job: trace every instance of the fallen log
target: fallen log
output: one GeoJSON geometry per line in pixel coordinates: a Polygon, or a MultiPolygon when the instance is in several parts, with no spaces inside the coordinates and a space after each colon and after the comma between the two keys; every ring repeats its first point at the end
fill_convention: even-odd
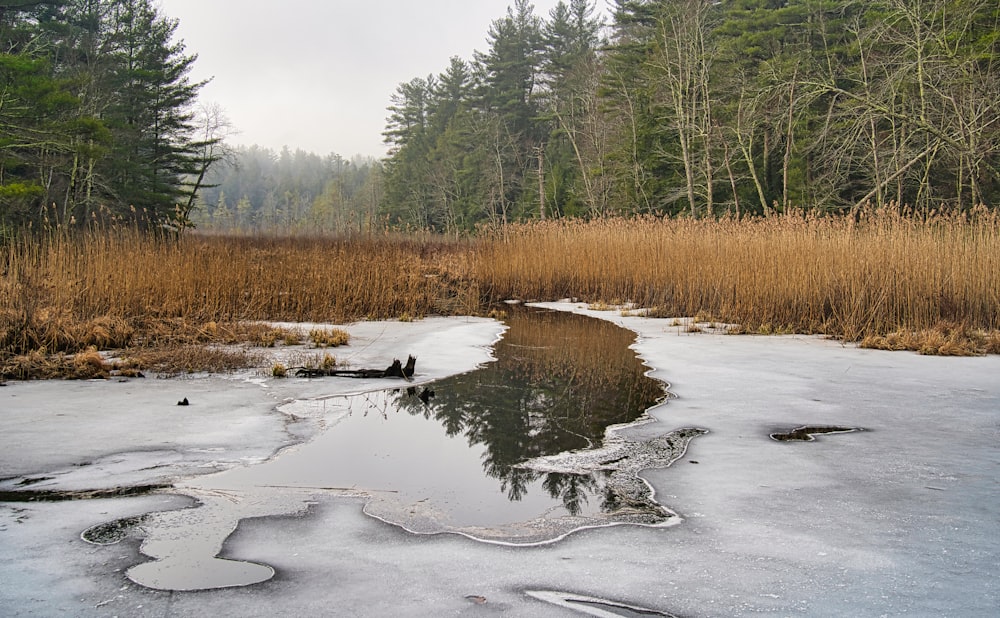
{"type": "Polygon", "coordinates": [[[333,376],[359,378],[379,378],[398,377],[410,380],[414,373],[416,358],[410,355],[405,366],[396,358],[388,368],[383,370],[373,369],[336,369],[299,367],[294,374],[298,377],[328,377],[333,376]]]}

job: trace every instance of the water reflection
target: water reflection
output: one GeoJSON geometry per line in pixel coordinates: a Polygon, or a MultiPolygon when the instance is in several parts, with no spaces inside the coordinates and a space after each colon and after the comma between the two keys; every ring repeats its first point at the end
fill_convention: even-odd
{"type": "Polygon", "coordinates": [[[634,335],[604,321],[571,314],[521,309],[508,314],[508,330],[494,349],[496,360],[474,371],[409,390],[368,392],[313,400],[330,426],[314,439],[259,465],[237,468],[196,480],[199,489],[212,492],[244,492],[260,502],[273,492],[316,491],[366,496],[366,513],[418,533],[459,532],[483,540],[518,543],[547,542],[582,527],[626,523],[661,524],[671,517],[669,511],[656,503],[647,484],[637,476],[642,469],[667,466],[683,449],[687,435],[632,443],[616,433],[606,437],[607,425],[633,422],[666,394],[660,383],[645,376],[643,366],[629,348],[634,335]],[[558,454],[572,451],[572,463],[558,454]]]}
{"type": "Polygon", "coordinates": [[[411,414],[440,422],[449,437],[464,436],[470,446],[483,446],[482,467],[487,476],[500,480],[501,489],[510,501],[522,501],[532,484],[536,482],[571,515],[580,515],[590,495],[601,495],[603,511],[615,509],[614,496],[602,490],[600,474],[543,473],[517,466],[532,458],[601,445],[607,426],[632,422],[666,395],[660,383],[644,375],[645,368],[630,348],[635,335],[608,322],[568,313],[527,308],[510,309],[505,321],[510,328],[495,348],[496,361],[475,371],[436,382],[427,389],[411,389],[398,393],[397,406],[411,414]]]}
{"type": "Polygon", "coordinates": [[[367,514],[418,533],[455,532],[485,541],[519,545],[551,542],[582,528],[619,524],[666,525],[679,520],[653,499],[652,490],[638,475],[644,469],[669,466],[701,430],[679,429],[646,441],[630,441],[619,432],[606,433],[607,426],[633,422],[666,394],[660,383],[644,376],[644,368],[629,347],[634,335],[609,323],[567,313],[517,309],[506,318],[509,329],[495,348],[496,361],[472,372],[406,391],[379,391],[306,400],[298,404],[312,406],[329,427],[313,439],[264,462],[191,479],[183,484],[183,493],[198,499],[200,507],[152,514],[139,526],[111,524],[107,535],[119,528],[143,529],[142,552],[155,560],[128,569],[128,577],[143,586],[167,590],[194,590],[250,584],[266,580],[275,572],[267,565],[218,558],[225,539],[244,518],[304,513],[317,495],[363,497],[367,514]]]}

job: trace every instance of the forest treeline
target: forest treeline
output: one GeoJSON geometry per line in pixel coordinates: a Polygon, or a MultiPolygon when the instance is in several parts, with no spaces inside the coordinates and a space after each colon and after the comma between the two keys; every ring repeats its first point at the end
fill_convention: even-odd
{"type": "Polygon", "coordinates": [[[125,220],[145,228],[164,225],[184,227],[207,169],[221,155],[220,111],[197,106],[196,97],[202,84],[188,78],[196,56],[186,53],[183,42],[175,41],[177,21],[161,15],[154,0],[0,0],[0,231],[6,235],[27,226],[69,227],[125,220]]]}
{"type": "Polygon", "coordinates": [[[76,226],[117,221],[176,229],[193,224],[215,229],[364,230],[374,225],[456,232],[520,220],[617,215],[740,216],[801,208],[824,212],[851,212],[868,203],[905,205],[918,210],[951,210],[1000,204],[1000,7],[995,0],[610,0],[608,20],[598,14],[596,0],[567,0],[540,17],[529,0],[517,0],[486,32],[485,49],[468,59],[453,57],[443,71],[403,82],[390,97],[384,137],[389,153],[381,161],[255,147],[231,149],[223,142],[229,128],[222,110],[196,101],[201,84],[188,78],[195,58],[175,36],[177,21],[161,14],[154,0],[0,0],[0,237],[27,226],[76,226]]]}
{"type": "Polygon", "coordinates": [[[399,223],[422,228],[456,229],[528,218],[622,214],[744,215],[800,208],[848,212],[866,204],[904,204],[917,209],[953,209],[1000,202],[1000,81],[996,67],[1000,45],[1000,5],[994,0],[613,0],[611,22],[604,29],[591,0],[569,0],[541,19],[527,0],[518,0],[488,30],[487,49],[470,60],[454,58],[444,72],[402,83],[393,97],[385,137],[391,149],[385,164],[383,212],[399,223]]]}

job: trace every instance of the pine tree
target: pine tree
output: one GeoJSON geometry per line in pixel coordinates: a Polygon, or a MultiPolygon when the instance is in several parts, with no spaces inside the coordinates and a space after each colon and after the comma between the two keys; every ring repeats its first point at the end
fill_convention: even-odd
{"type": "Polygon", "coordinates": [[[5,130],[0,146],[0,217],[9,223],[32,221],[71,225],[139,216],[139,224],[183,223],[197,187],[183,185],[184,178],[205,168],[204,143],[193,139],[191,106],[202,83],[192,83],[187,76],[196,57],[185,55],[183,43],[174,40],[177,22],[161,16],[151,0],[66,0],[46,2],[6,2],[0,5],[0,35],[5,53],[0,56],[4,86],[0,118],[5,130]]]}
{"type": "Polygon", "coordinates": [[[477,71],[480,77],[481,93],[476,106],[484,114],[481,135],[493,155],[491,169],[485,177],[488,184],[484,193],[490,197],[486,214],[492,222],[505,222],[512,217],[519,217],[539,208],[532,175],[548,131],[539,120],[539,96],[542,55],[541,20],[534,13],[534,6],[526,0],[516,0],[505,16],[491,23],[487,37],[489,48],[487,52],[476,54],[477,71]]]}
{"type": "Polygon", "coordinates": [[[115,0],[112,10],[113,28],[111,38],[116,67],[112,76],[113,91],[118,93],[109,109],[110,127],[115,138],[115,150],[110,174],[113,191],[123,204],[141,204],[152,211],[157,220],[164,221],[172,218],[175,205],[182,199],[181,181],[183,176],[196,171],[191,141],[193,113],[191,106],[202,83],[191,83],[187,76],[196,57],[184,55],[184,44],[172,41],[178,22],[160,16],[149,0],[115,0]]]}

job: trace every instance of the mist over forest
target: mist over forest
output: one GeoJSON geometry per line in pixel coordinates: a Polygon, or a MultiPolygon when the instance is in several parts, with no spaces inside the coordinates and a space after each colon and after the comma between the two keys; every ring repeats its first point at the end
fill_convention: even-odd
{"type": "Polygon", "coordinates": [[[199,197],[199,207],[192,212],[192,220],[200,229],[243,230],[279,229],[289,231],[363,231],[376,220],[381,196],[381,163],[373,157],[356,156],[348,160],[336,154],[321,156],[314,153],[285,148],[278,152],[258,146],[229,148],[226,157],[211,167],[199,197]]]}
{"type": "Polygon", "coordinates": [[[611,0],[608,21],[597,11],[597,0],[569,0],[540,16],[528,0],[516,0],[486,31],[484,48],[469,58],[453,57],[386,92],[385,159],[228,145],[232,130],[220,109],[198,102],[199,84],[188,77],[197,56],[176,38],[177,23],[151,0],[5,0],[0,3],[0,77],[0,226],[6,236],[26,227],[75,227],[120,222],[176,229],[362,231],[377,226],[457,232],[522,220],[619,215],[743,216],[797,210],[826,213],[853,212],[866,205],[907,207],[921,211],[995,207],[1000,201],[1000,6],[989,0],[879,0],[703,1],[611,0]]]}

